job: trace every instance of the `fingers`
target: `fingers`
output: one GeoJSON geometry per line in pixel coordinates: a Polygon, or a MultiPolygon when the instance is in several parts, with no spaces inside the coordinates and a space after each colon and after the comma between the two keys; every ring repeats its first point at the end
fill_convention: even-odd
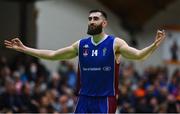
{"type": "Polygon", "coordinates": [[[162,30],[157,30],[157,34],[165,35],[165,30],[160,31],[162,30]]]}
{"type": "Polygon", "coordinates": [[[7,44],[5,44],[5,47],[8,48],[12,48],[14,46],[7,44]]]}
{"type": "Polygon", "coordinates": [[[6,40],[4,40],[4,43],[12,43],[10,41],[6,40]]]}
{"type": "Polygon", "coordinates": [[[165,30],[160,31],[162,30],[157,30],[156,39],[155,44],[156,42],[157,46],[159,46],[165,38],[166,37],[165,30]]]}
{"type": "Polygon", "coordinates": [[[165,30],[162,30],[162,34],[163,40],[166,36],[165,30]]]}
{"type": "Polygon", "coordinates": [[[7,40],[5,40],[4,43],[6,45],[12,45],[12,42],[11,42],[7,40]]]}
{"type": "Polygon", "coordinates": [[[157,30],[157,39],[164,39],[166,35],[165,34],[165,30],[159,31],[161,30],[157,30]]]}
{"type": "Polygon", "coordinates": [[[19,43],[20,42],[19,38],[15,38],[11,40],[13,43],[19,43]]]}
{"type": "Polygon", "coordinates": [[[15,38],[10,41],[20,41],[19,38],[15,38]]]}
{"type": "Polygon", "coordinates": [[[11,40],[10,41],[6,40],[3,41],[7,43],[19,42],[20,41],[19,38],[15,38],[11,40]]]}
{"type": "Polygon", "coordinates": [[[4,46],[7,48],[12,49],[12,46],[4,46]]]}
{"type": "Polygon", "coordinates": [[[14,45],[18,45],[16,44],[20,42],[19,38],[15,38],[11,40],[4,40],[4,44],[6,48],[13,48],[14,45]]]}
{"type": "Polygon", "coordinates": [[[163,29],[162,31],[158,30],[157,33],[157,35],[162,36],[166,35],[165,34],[165,31],[163,29]]]}
{"type": "Polygon", "coordinates": [[[165,32],[164,28],[163,30],[157,30],[157,32],[160,32],[165,33],[165,32]]]}

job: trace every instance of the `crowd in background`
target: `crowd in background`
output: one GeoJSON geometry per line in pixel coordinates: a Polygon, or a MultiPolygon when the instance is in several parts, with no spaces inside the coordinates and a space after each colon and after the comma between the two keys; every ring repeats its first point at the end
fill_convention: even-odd
{"type": "MultiPolygon", "coordinates": [[[[38,59],[22,54],[15,57],[14,56],[14,60],[10,61],[6,58],[2,56],[0,58],[0,112],[17,112],[15,113],[21,112],[34,113],[32,112],[47,113],[62,113],[73,112],[76,105],[77,97],[75,94],[76,88],[76,80],[77,82],[76,70],[71,62],[65,61],[59,62],[59,66],[56,72],[50,72],[38,59]]],[[[117,100],[118,108],[117,112],[126,113],[141,112],[156,113],[180,113],[180,69],[176,69],[170,77],[168,74],[168,69],[164,66],[155,66],[157,67],[150,66],[144,69],[144,71],[141,75],[137,72],[133,64],[125,64],[121,63],[119,79],[119,96],[117,96],[117,100]]]]}

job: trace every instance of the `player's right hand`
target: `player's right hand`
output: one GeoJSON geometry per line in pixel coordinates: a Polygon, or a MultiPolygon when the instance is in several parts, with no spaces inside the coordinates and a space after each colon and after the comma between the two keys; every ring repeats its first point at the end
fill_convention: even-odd
{"type": "Polygon", "coordinates": [[[18,51],[22,51],[25,47],[22,42],[21,42],[19,38],[15,38],[11,40],[4,40],[4,44],[6,48],[13,49],[18,51]]]}

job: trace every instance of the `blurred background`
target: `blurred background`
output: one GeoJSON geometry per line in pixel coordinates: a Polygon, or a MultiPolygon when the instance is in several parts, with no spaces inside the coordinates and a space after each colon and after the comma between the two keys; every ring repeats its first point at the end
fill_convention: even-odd
{"type": "Polygon", "coordinates": [[[0,113],[12,113],[25,112],[29,113],[33,112],[46,113],[46,112],[53,113],[72,113],[76,104],[76,94],[75,96],[76,84],[77,58],[67,61],[53,61],[41,60],[12,50],[6,49],[3,44],[3,40],[19,37],[25,45],[35,48],[44,49],[50,49],[55,50],[70,45],[76,41],[87,36],[86,32],[87,30],[88,12],[93,9],[102,9],[106,11],[108,15],[108,21],[109,25],[106,30],[107,34],[112,34],[125,40],[130,46],[141,49],[151,44],[154,40],[157,30],[165,29],[166,31],[167,37],[163,44],[145,61],[131,61],[121,58],[121,63],[119,79],[119,88],[120,92],[118,100],[118,106],[117,113],[131,113],[135,112],[162,113],[180,113],[180,11],[180,0],[0,0],[0,113]]]}

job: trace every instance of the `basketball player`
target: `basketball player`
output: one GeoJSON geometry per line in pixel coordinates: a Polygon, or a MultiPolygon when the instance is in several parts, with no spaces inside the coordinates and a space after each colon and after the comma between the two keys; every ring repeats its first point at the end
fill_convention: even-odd
{"type": "Polygon", "coordinates": [[[137,60],[141,60],[145,59],[154,52],[165,38],[165,32],[158,30],[156,35],[155,40],[151,45],[143,49],[139,50],[131,47],[122,39],[105,33],[104,30],[108,23],[107,20],[107,16],[105,12],[101,10],[93,10],[89,12],[88,23],[88,28],[87,33],[91,36],[86,38],[82,39],[67,47],[53,51],[54,50],[43,50],[31,48],[26,46],[17,38],[10,40],[5,40],[4,43],[7,48],[13,49],[17,51],[25,53],[39,58],[51,60],[66,60],[71,59],[77,56],[79,57],[79,65],[78,63],[79,68],[78,73],[79,95],[76,108],[74,113],[115,113],[116,109],[116,97],[118,90],[118,77],[119,63],[120,65],[119,59],[120,55],[128,59],[137,60]]]}

